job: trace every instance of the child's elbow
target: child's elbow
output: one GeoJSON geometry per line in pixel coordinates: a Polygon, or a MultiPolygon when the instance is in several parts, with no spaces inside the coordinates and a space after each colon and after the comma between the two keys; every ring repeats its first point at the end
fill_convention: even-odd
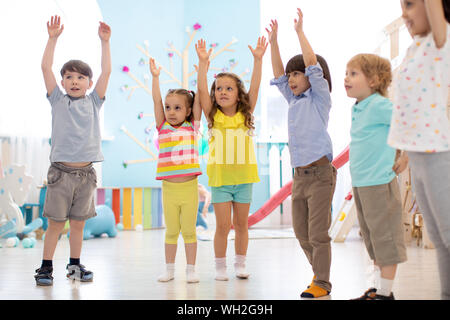
{"type": "Polygon", "coordinates": [[[436,48],[440,49],[444,47],[446,43],[446,37],[434,37],[434,40],[436,48]]]}

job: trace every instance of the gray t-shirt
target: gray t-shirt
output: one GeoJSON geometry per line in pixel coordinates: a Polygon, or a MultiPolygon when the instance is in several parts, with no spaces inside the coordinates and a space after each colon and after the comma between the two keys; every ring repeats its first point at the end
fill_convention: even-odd
{"type": "Polygon", "coordinates": [[[62,92],[57,85],[50,96],[46,95],[52,107],[52,124],[51,145],[50,162],[98,162],[104,160],[101,150],[101,137],[99,123],[99,112],[101,107],[105,100],[100,98],[94,89],[92,93],[82,98],[72,98],[62,92]]]}

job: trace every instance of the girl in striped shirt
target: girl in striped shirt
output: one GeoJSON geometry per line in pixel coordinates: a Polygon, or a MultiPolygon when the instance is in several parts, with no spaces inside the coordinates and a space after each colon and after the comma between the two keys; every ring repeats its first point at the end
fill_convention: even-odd
{"type": "Polygon", "coordinates": [[[166,226],[165,245],[166,272],[157,279],[163,283],[174,279],[174,265],[178,238],[181,231],[185,244],[186,260],[187,258],[186,280],[191,283],[200,281],[195,272],[195,264],[197,248],[196,227],[196,221],[198,206],[198,185],[197,176],[202,174],[198,160],[197,131],[201,116],[201,109],[194,92],[183,89],[172,89],[168,91],[163,104],[160,92],[159,78],[161,67],[156,67],[155,60],[150,58],[150,69],[152,76],[152,93],[154,105],[154,112],[156,125],[158,132],[159,154],[156,180],[162,180],[162,196],[164,217],[166,226]]]}

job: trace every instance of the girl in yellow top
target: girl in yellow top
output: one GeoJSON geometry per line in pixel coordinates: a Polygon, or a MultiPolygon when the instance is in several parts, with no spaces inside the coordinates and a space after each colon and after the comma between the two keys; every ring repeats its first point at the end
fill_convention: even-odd
{"type": "Polygon", "coordinates": [[[247,93],[241,79],[233,73],[221,73],[217,75],[209,94],[207,84],[207,75],[209,60],[212,49],[206,51],[206,44],[204,40],[199,40],[195,47],[199,58],[198,77],[198,94],[200,98],[200,104],[207,120],[211,135],[207,171],[212,192],[212,200],[216,217],[216,230],[214,238],[214,246],[216,266],[216,280],[227,281],[228,277],[226,271],[226,259],[227,239],[231,226],[231,209],[233,209],[233,223],[235,231],[235,250],[236,254],[235,269],[237,277],[245,279],[250,277],[245,268],[245,261],[248,245],[248,217],[252,193],[252,184],[259,181],[257,164],[251,135],[254,128],[252,115],[256,105],[262,72],[262,59],[267,47],[266,38],[262,37],[258,39],[256,49],[249,46],[254,58],[254,67],[249,91],[247,93]]]}

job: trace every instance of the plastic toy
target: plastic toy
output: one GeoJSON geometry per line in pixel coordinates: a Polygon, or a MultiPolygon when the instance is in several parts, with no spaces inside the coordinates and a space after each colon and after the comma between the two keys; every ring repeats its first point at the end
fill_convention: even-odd
{"type": "Polygon", "coordinates": [[[115,223],[115,219],[113,211],[108,207],[104,205],[96,206],[96,210],[97,216],[87,220],[84,229],[83,239],[87,240],[93,237],[101,237],[102,234],[106,233],[110,237],[114,237],[117,235],[117,231],[115,223]]]}
{"type": "Polygon", "coordinates": [[[12,220],[16,222],[17,232],[21,232],[25,226],[22,212],[19,207],[23,205],[32,182],[32,177],[25,174],[25,166],[12,165],[4,170],[2,179],[0,179],[0,222],[6,220],[10,221],[12,220]]]}
{"type": "Polygon", "coordinates": [[[43,221],[41,218],[37,218],[23,228],[22,232],[18,233],[17,232],[17,237],[21,240],[22,240],[26,237],[24,236],[38,229],[43,226],[43,221]]]}

